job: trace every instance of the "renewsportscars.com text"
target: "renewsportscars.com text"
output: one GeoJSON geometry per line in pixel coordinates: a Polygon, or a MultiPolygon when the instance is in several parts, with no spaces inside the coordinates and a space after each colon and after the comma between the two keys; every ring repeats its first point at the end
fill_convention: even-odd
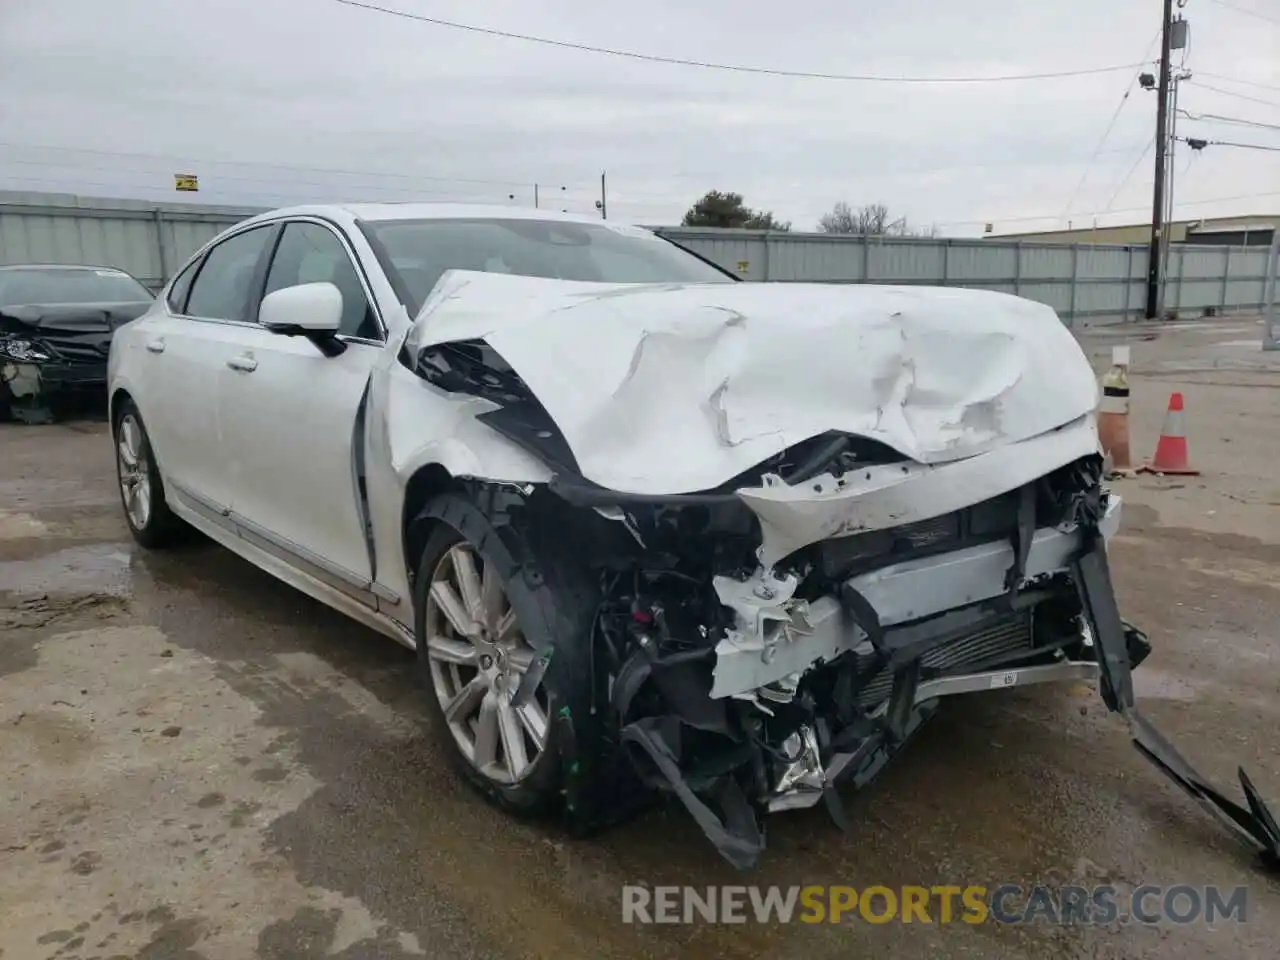
{"type": "Polygon", "coordinates": [[[1247,922],[1248,888],[1180,885],[1167,886],[1149,885],[1123,889],[1113,886],[1029,886],[1002,884],[998,885],[868,886],[860,889],[850,886],[737,886],[699,887],[630,885],[622,887],[622,922],[638,924],[745,923],[913,923],[1020,924],[1031,923],[1107,925],[1116,923],[1169,924],[1247,922]]]}

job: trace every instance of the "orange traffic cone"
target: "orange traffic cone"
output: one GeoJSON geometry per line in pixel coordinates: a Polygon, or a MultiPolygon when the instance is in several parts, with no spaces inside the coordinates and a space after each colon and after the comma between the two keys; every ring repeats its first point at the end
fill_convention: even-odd
{"type": "Polygon", "coordinates": [[[1143,469],[1148,472],[1176,475],[1198,475],[1200,471],[1190,466],[1184,423],[1184,403],[1183,396],[1179,391],[1171,394],[1162,433],[1159,438],[1154,457],[1143,469]]]}

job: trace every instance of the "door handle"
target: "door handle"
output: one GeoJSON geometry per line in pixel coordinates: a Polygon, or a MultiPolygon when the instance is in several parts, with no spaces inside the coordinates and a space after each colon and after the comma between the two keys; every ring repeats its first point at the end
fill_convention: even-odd
{"type": "Polygon", "coordinates": [[[150,352],[157,354],[163,353],[165,349],[165,344],[163,340],[158,338],[148,341],[145,345],[146,349],[150,352]]]}
{"type": "Polygon", "coordinates": [[[257,360],[247,354],[229,358],[226,362],[228,367],[239,372],[251,372],[255,370],[257,366],[257,360]]]}

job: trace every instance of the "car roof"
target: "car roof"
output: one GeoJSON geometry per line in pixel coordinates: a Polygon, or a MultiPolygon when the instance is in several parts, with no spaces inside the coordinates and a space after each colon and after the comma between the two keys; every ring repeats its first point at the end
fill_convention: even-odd
{"type": "Polygon", "coordinates": [[[364,203],[318,204],[282,208],[258,215],[254,220],[271,220],[289,216],[311,216],[368,221],[443,219],[511,219],[571,222],[591,224],[602,222],[599,216],[565,213],[552,210],[494,204],[448,203],[407,203],[364,203]]]}
{"type": "Polygon", "coordinates": [[[68,264],[25,263],[17,264],[0,265],[0,271],[42,270],[91,271],[109,271],[128,276],[128,272],[119,268],[105,265],[68,264]]]}

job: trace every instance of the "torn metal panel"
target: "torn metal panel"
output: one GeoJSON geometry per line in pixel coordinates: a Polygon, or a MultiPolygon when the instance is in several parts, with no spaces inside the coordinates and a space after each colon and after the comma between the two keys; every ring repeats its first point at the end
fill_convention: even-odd
{"type": "MultiPolygon", "coordinates": [[[[973,602],[999,596],[1005,589],[1004,574],[1014,559],[1013,548],[1007,542],[995,542],[965,549],[952,554],[891,565],[853,578],[850,583],[876,608],[883,625],[901,623],[932,615],[973,602]]],[[[1054,528],[1041,528],[1035,532],[1027,554],[1025,576],[1030,579],[1067,568],[1075,553],[1081,548],[1082,536],[1078,530],[1065,531],[1054,528]]],[[[1119,527],[1122,500],[1113,494],[1100,530],[1104,538],[1109,539],[1119,527]]]]}
{"type": "Polygon", "coordinates": [[[759,559],[767,568],[801,547],[824,540],[890,528],[946,514],[983,501],[1033,481],[1070,462],[1097,452],[1097,436],[1092,414],[1077,418],[1061,428],[957,462],[937,465],[913,463],[885,464],[850,469],[837,478],[827,473],[802,483],[788,484],[778,477],[766,475],[761,486],[740,489],[737,494],[760,518],[763,540],[759,559]]]}
{"type": "Polygon", "coordinates": [[[608,489],[658,496],[712,489],[795,444],[825,432],[838,431],[880,441],[917,463],[938,464],[969,458],[1044,434],[1093,412],[1098,389],[1086,357],[1048,306],[987,291],[914,287],[739,284],[610,285],[464,272],[446,273],[416,319],[405,343],[411,355],[442,343],[482,340],[501,355],[550,415],[572,451],[582,476],[608,489]]]}
{"type": "MultiPolygon", "coordinates": [[[[717,576],[712,583],[722,603],[734,611],[736,624],[717,645],[712,697],[738,696],[776,682],[796,671],[833,660],[842,653],[856,651],[868,636],[867,623],[833,596],[794,601],[795,578],[780,580],[760,570],[743,581],[717,576]]],[[[920,620],[1005,595],[1007,588],[1005,576],[1015,556],[1009,542],[997,541],[950,552],[904,561],[852,577],[847,583],[870,607],[878,629],[920,620]]],[[[1025,577],[1017,587],[1053,573],[1065,573],[1084,543],[1083,530],[1038,529],[1028,548],[1025,577]]],[[[1122,501],[1112,494],[1101,533],[1108,538],[1118,527],[1122,501]]]]}

